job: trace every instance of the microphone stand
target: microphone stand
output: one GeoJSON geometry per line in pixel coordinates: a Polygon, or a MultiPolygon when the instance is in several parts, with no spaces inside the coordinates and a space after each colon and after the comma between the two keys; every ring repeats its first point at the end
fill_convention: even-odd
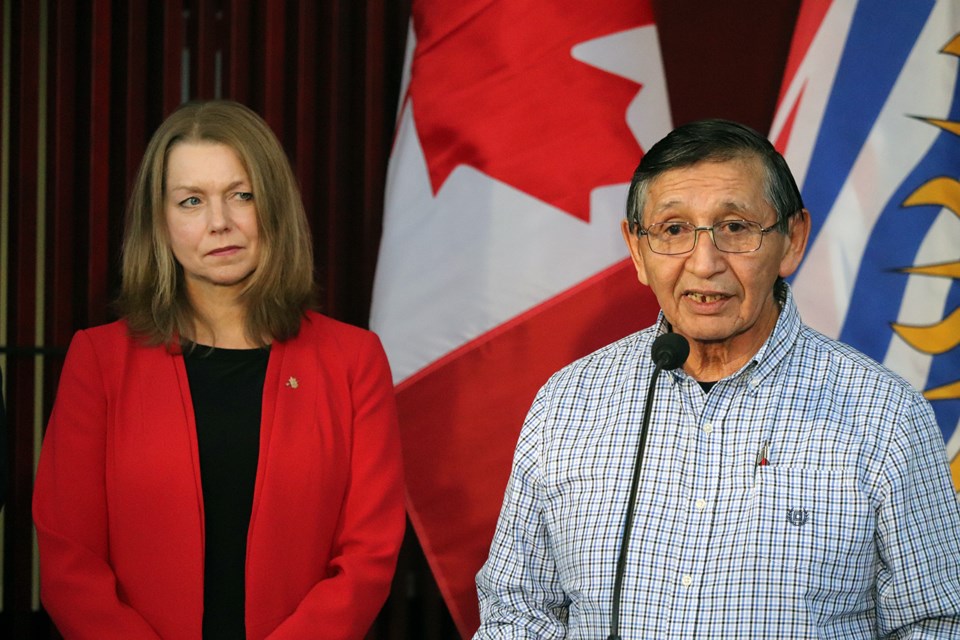
{"type": "Polygon", "coordinates": [[[647,395],[641,427],[627,510],[616,571],[612,605],[610,632],[607,640],[621,640],[619,633],[619,618],[622,584],[625,571],[626,561],[630,538],[644,450],[652,409],[652,404],[657,380],[663,368],[661,364],[657,364],[651,379],[647,395]]]}
{"type": "Polygon", "coordinates": [[[641,427],[629,498],[617,564],[613,596],[609,640],[620,640],[619,629],[619,617],[621,601],[621,593],[632,526],[644,451],[652,410],[654,394],[658,377],[663,370],[672,370],[681,366],[689,355],[689,342],[682,336],[675,333],[665,333],[655,339],[651,351],[655,367],[648,390],[641,427]]]}

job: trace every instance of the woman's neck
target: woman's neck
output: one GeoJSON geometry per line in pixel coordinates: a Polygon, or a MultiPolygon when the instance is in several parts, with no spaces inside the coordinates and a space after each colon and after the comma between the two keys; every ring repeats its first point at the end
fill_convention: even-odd
{"type": "Polygon", "coordinates": [[[193,325],[193,336],[186,336],[197,344],[223,348],[238,349],[255,348],[261,345],[252,341],[246,331],[246,309],[237,296],[225,291],[223,295],[193,295],[190,300],[196,315],[193,325]]]}

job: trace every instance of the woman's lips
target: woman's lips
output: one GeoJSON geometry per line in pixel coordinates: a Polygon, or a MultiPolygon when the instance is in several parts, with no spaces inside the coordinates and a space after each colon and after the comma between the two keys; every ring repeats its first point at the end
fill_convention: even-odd
{"type": "Polygon", "coordinates": [[[242,247],[234,246],[227,246],[210,251],[207,255],[217,257],[231,255],[239,251],[242,247]]]}

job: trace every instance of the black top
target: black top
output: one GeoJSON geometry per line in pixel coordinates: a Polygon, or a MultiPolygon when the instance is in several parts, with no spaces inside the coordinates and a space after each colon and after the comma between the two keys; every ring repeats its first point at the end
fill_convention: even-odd
{"type": "Polygon", "coordinates": [[[258,458],[262,395],[270,349],[226,349],[198,346],[184,356],[196,421],[205,521],[205,548],[203,638],[241,639],[245,637],[244,611],[246,543],[251,513],[258,458]]]}
{"type": "Polygon", "coordinates": [[[712,381],[706,382],[702,381],[698,381],[698,383],[704,391],[704,392],[709,393],[710,391],[716,383],[716,381],[712,381]]]}

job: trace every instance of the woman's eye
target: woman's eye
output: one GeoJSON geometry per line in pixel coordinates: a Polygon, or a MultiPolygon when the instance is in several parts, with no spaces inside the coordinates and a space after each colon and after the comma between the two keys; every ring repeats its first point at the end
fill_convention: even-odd
{"type": "Polygon", "coordinates": [[[188,207],[193,207],[198,206],[202,203],[199,198],[195,196],[191,196],[183,200],[179,203],[181,206],[188,207]]]}
{"type": "Polygon", "coordinates": [[[243,201],[252,201],[255,195],[250,192],[237,192],[236,195],[237,198],[243,201]]]}

